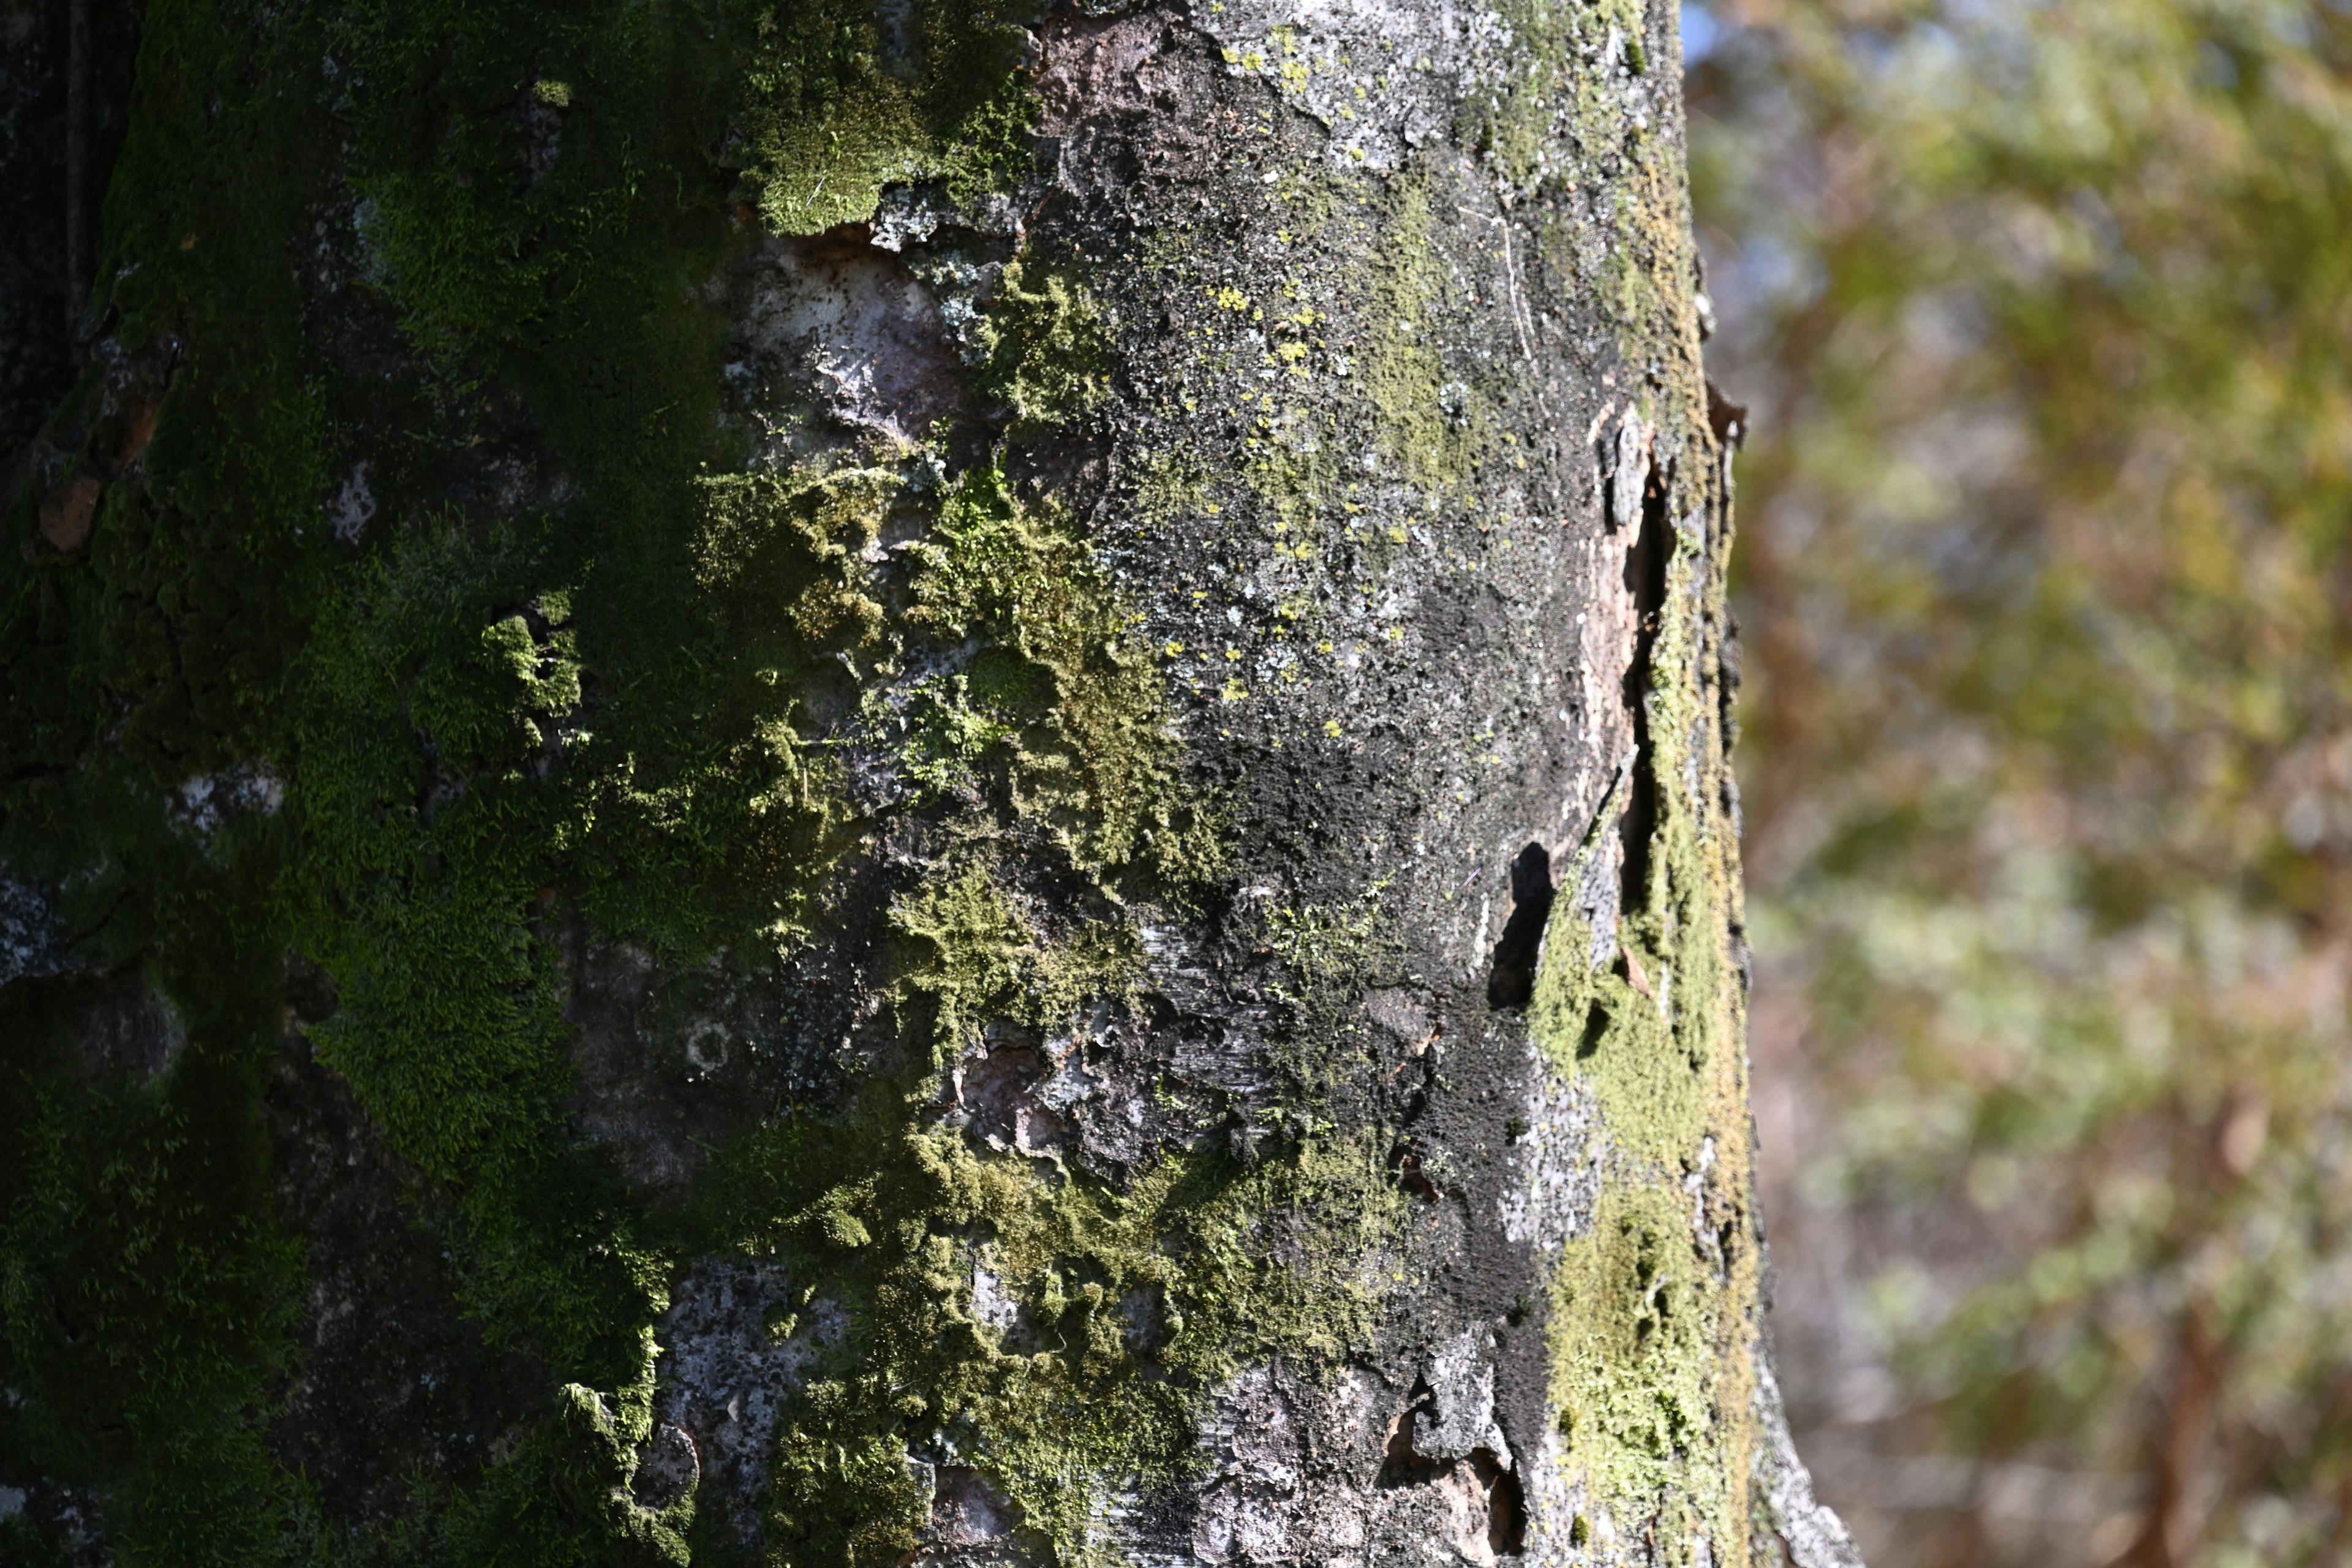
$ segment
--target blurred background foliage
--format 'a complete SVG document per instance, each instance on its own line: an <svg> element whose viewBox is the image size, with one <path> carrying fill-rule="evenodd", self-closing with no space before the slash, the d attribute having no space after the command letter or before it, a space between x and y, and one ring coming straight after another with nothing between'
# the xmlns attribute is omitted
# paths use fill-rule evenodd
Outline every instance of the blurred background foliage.
<svg viewBox="0 0 2352 1568"><path fill-rule="evenodd" d="M1715 312L1714 375L1750 413L1737 571L1747 662L1740 760L1753 884L1758 1109L1780 1285L1776 1325L1800 1442L1874 1565L2291 1563L2352 1562L2352 1067L2347 1002L2352 747L2352 3L2327 0L1719 0L1685 10L1695 193Z"/></svg>

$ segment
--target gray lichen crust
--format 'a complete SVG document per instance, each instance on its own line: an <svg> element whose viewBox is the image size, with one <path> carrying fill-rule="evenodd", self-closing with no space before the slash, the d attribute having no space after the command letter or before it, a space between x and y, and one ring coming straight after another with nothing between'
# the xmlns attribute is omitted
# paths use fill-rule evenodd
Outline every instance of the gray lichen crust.
<svg viewBox="0 0 2352 1568"><path fill-rule="evenodd" d="M109 225L106 324L81 384L18 464L0 853L0 1047L29 1089L0 1119L15 1202L0 1223L2 1545L68 1562L1264 1563L1842 1562L1843 1536L1794 1468L1761 1350L1761 1246L1751 1197L1726 570L1733 423L1702 378L1669 5L1271 0L1153 5L711 0L539 11L493 0L271 7L156 0Z"/></svg>

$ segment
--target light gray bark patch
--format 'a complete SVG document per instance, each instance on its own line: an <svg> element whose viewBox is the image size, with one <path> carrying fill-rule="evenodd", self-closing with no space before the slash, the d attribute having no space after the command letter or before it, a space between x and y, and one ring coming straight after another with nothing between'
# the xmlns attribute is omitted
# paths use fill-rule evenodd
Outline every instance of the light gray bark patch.
<svg viewBox="0 0 2352 1568"><path fill-rule="evenodd" d="M1527 1130L1514 1145L1514 1176L1503 1188L1499 1200L1500 1218L1507 1239L1550 1255L1590 1226L1602 1184L1604 1151L1600 1108L1591 1089L1580 1082L1548 1072L1538 1051L1529 1045L1531 1097L1527 1102Z"/></svg>
<svg viewBox="0 0 2352 1568"><path fill-rule="evenodd" d="M702 1482L697 1508L719 1513L748 1542L759 1540L758 1504L766 1489L779 1415L803 1382L809 1363L843 1343L849 1327L836 1306L823 1297L804 1303L790 1272L781 1265L707 1258L688 1269L659 1326L656 1415L660 1421L682 1430L696 1449Z"/></svg>
<svg viewBox="0 0 2352 1568"><path fill-rule="evenodd" d="M1326 156L1337 167L1387 173L1404 166L1416 150L1441 139L1451 130L1464 84L1509 45L1510 29L1491 8L1447 0L1433 5L1401 0L1229 0L1223 6L1194 8L1193 21L1221 44L1229 73L1265 79L1279 89L1285 100L1310 114L1330 132Z"/></svg>
<svg viewBox="0 0 2352 1568"><path fill-rule="evenodd" d="M1638 529L1642 523L1643 493L1651 473L1654 436L1638 412L1629 411L1620 425L1614 439L1607 491L1607 523L1612 530Z"/></svg>
<svg viewBox="0 0 2352 1568"><path fill-rule="evenodd" d="M76 972L88 967L72 960L68 954L53 897L30 882L9 877L0 877L0 987L22 978L37 978Z"/></svg>
<svg viewBox="0 0 2352 1568"><path fill-rule="evenodd" d="M848 226L816 237L772 238L761 247L737 317L738 336L727 374L741 394L807 401L840 427L908 441L920 440L939 420L961 412L966 395L940 304L931 289L893 250L877 247L866 226ZM766 443L765 460L781 463L796 455L781 436Z"/></svg>
<svg viewBox="0 0 2352 1568"><path fill-rule="evenodd" d="M1034 1040L1016 1026L998 1022L986 1026L977 1042L949 1075L953 1103L942 1124L960 1128L986 1146L999 1150L1013 1148L1019 1137L1024 1112L1034 1108L1030 1101L1045 1068Z"/></svg>
<svg viewBox="0 0 2352 1568"><path fill-rule="evenodd" d="M73 1028L78 1064L88 1078L103 1082L129 1082L142 1087L153 1084L167 1073L186 1046L187 1029L176 1005L135 972L75 984L76 1009Z"/></svg>
<svg viewBox="0 0 2352 1568"><path fill-rule="evenodd" d="M1512 1451L1495 1418L1495 1368L1489 1355L1493 1343L1492 1332L1483 1324L1472 1324L1432 1355L1422 1374L1430 1390L1429 1405L1415 1416L1412 1446L1425 1458L1442 1460L1468 1458L1476 1449L1489 1450L1505 1469L1513 1467Z"/></svg>
<svg viewBox="0 0 2352 1568"><path fill-rule="evenodd" d="M360 544L379 507L369 480L371 463L362 459L351 468L328 508L328 518L335 536L344 544L354 547Z"/></svg>
<svg viewBox="0 0 2352 1568"><path fill-rule="evenodd" d="M927 1484L931 1499L918 1560L926 1563L951 1563L970 1568L1011 1568L1041 1561L1035 1542L1024 1534L1022 1510L976 1468L950 1464L932 1465L919 1459L909 1461L919 1488Z"/></svg>
<svg viewBox="0 0 2352 1568"><path fill-rule="evenodd" d="M976 1322L998 1334L1000 1342L1016 1348L1025 1347L1033 1338L1026 1331L1025 1315L1018 1297L1005 1289L1003 1279L992 1266L991 1249L983 1244L975 1258L970 1280L971 1316Z"/></svg>
<svg viewBox="0 0 2352 1568"><path fill-rule="evenodd" d="M1754 1405L1759 1435L1754 1481L1766 1517L1797 1568L1864 1568L1863 1560L1848 1530L1833 1511L1815 1498L1809 1472L1794 1447L1770 1355L1759 1352L1753 1359L1757 1378ZM1754 1558L1765 1562L1767 1553L1759 1551Z"/></svg>
<svg viewBox="0 0 2352 1568"><path fill-rule="evenodd" d="M950 1106L941 1124L961 1129L987 1148L1056 1157L1076 1152L1079 1139L1076 1121L1083 1108L1104 1086L1104 1077L1089 1070L1086 1059L1087 1030L1080 1030L1040 1043L1016 1026L996 1021L985 1026L979 1040L950 1074Z"/></svg>
<svg viewBox="0 0 2352 1568"><path fill-rule="evenodd" d="M1201 1496L1192 1532L1192 1552L1200 1562L1274 1563L1292 1559L1289 1504L1299 1493L1303 1456L1302 1436L1289 1400L1270 1368L1255 1368L1243 1374L1221 1394L1202 1436L1215 1465L1214 1479Z"/></svg>
<svg viewBox="0 0 2352 1568"><path fill-rule="evenodd" d="M682 1500L700 1478L699 1455L689 1434L674 1424L661 1423L639 1456L631 1481L631 1493L638 1506L657 1513Z"/></svg>
<svg viewBox="0 0 2352 1568"><path fill-rule="evenodd" d="M1569 905L1591 931L1591 945L1586 957L1589 969L1598 971L1614 961L1618 948L1617 930L1622 889L1624 851L1621 830L1636 759L1629 745L1618 756L1613 780L1597 806L1580 843L1555 873L1570 890Z"/></svg>
<svg viewBox="0 0 2352 1568"><path fill-rule="evenodd" d="M167 811L176 825L203 837L211 837L235 815L247 813L273 816L284 802L285 785L266 760L188 777L167 799Z"/></svg>

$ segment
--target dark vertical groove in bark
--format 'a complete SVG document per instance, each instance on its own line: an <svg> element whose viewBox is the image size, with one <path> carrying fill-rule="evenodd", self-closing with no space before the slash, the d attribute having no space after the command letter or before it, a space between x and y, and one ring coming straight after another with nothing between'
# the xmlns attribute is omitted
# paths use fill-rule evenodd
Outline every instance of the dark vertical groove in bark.
<svg viewBox="0 0 2352 1568"><path fill-rule="evenodd" d="M65 275L67 286L67 334L79 354L91 278L94 119L94 65L91 28L92 0L69 0L65 147Z"/></svg>

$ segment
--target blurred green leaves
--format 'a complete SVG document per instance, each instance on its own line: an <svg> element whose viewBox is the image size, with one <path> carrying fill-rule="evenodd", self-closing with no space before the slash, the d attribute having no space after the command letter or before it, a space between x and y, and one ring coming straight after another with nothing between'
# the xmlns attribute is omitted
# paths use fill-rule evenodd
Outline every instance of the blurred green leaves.
<svg viewBox="0 0 2352 1568"><path fill-rule="evenodd" d="M1742 755L1765 1005L1795 1007L1834 1123L1807 1188L1887 1241L1856 1309L1885 1332L1911 1440L1975 1460L2021 1458L2115 1479L2121 1504L2064 1533L2059 1561L2330 1562L2352 1532L2352 1299L2342 1240L2352 1215L2352 1037L2345 1019L2352 828L2352 10L2323 0L2104 0L2089 5L1751 0L1715 8L1721 29L1692 73L1694 183L1727 335L1710 353L1755 417L1741 483L1739 584L1748 649ZM2053 1541L1984 1524L1984 1487L1972 1482L1967 1527L1898 1549L1901 1562L2051 1561Z"/></svg>

